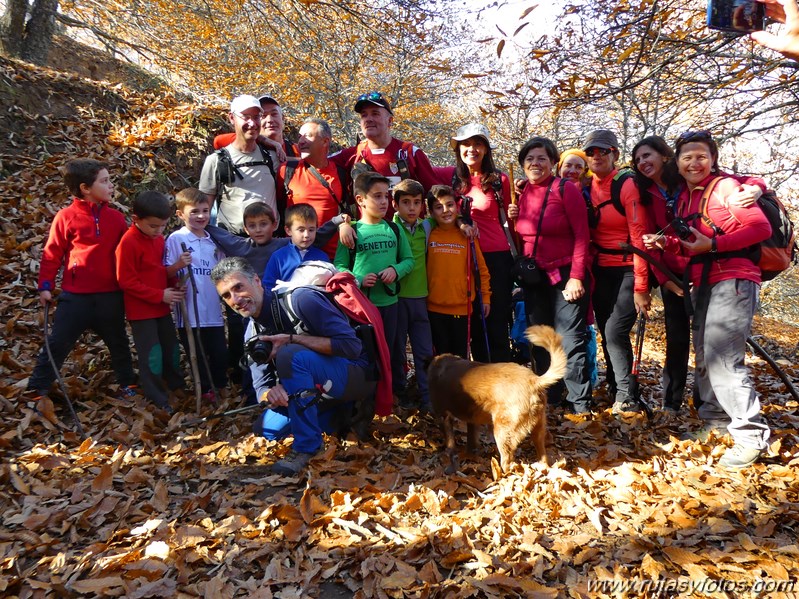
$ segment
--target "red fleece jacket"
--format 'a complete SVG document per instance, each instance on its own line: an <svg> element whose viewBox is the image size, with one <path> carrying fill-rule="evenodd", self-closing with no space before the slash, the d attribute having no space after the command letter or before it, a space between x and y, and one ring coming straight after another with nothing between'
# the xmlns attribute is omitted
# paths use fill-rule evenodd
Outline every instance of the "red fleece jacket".
<svg viewBox="0 0 799 599"><path fill-rule="evenodd" d="M106 203L97 204L74 197L72 204L58 211L51 226L41 261L38 283L38 290L54 290L57 273L63 266L62 290L73 293L82 294L111 292L120 290L116 277L115 250L127 227L123 214Z"/></svg>

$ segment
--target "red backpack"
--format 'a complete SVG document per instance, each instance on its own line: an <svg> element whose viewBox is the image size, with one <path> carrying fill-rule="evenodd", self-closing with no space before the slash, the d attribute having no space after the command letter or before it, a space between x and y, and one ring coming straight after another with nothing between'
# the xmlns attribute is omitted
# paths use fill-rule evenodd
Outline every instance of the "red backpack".
<svg viewBox="0 0 799 599"><path fill-rule="evenodd" d="M771 225L772 232L769 238L750 248L752 261L760 267L763 282L773 279L797 261L797 247L794 228L785 208L773 190L768 190L759 197L757 203ZM700 201L699 212L703 221L715 231L719 228L708 218L707 207L708 199L716 184L723 178L718 176L709 183ZM729 252L716 255L722 257Z"/></svg>
<svg viewBox="0 0 799 599"><path fill-rule="evenodd" d="M393 404L392 375L389 349L386 342L382 318L378 309L366 296L358 286L355 278L350 272L340 272L333 275L328 281L324 290L353 324L362 342L367 344L367 354L369 344L373 344L377 350L375 357L377 361L380 375L378 380L375 401L375 412L381 416L391 415ZM364 325L372 325L365 330L358 327L356 323ZM365 333L368 329L373 339L369 339Z"/></svg>

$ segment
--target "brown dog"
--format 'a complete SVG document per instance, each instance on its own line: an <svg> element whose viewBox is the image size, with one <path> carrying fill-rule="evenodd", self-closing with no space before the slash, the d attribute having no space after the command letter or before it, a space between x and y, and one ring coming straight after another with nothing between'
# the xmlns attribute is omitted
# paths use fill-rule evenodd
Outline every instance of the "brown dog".
<svg viewBox="0 0 799 599"><path fill-rule="evenodd" d="M526 337L532 343L546 348L552 357L548 371L539 377L527 367L512 363L487 364L465 360L452 354L441 354L432 360L428 369L430 398L436 413L443 418L446 441L446 451L450 458L449 473L457 469L453 423L453 417L467 422L467 448L471 453L476 450L479 424L492 424L494 437L499 450L502 470L506 473L513 461L517 446L531 433L541 463L548 464L545 445L546 431L546 389L559 380L566 371L567 357L563 349L561 337L550 326L538 325L526 329Z"/></svg>

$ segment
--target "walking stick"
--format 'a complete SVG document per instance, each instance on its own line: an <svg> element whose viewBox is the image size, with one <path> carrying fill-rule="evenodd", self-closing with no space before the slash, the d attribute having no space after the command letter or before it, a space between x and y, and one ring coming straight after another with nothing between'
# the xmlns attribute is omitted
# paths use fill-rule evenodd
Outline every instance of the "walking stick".
<svg viewBox="0 0 799 599"><path fill-rule="evenodd" d="M192 267L188 265L187 269L192 288L192 300L195 322L198 332L197 339L203 364L215 399L219 399L219 395L215 386L210 366L200 332L198 300L198 291ZM187 253L188 249L185 242L181 242L181 250ZM188 321L188 312L185 313Z"/></svg>
<svg viewBox="0 0 799 599"><path fill-rule="evenodd" d="M753 351L767 362L782 381L795 400L799 401L799 393L787 375L779 366L773 358L750 336L745 340ZM682 288L682 281L667 266L657 259L645 252L627 243L620 243L621 248L642 258L649 264L661 271L673 282Z"/></svg>
<svg viewBox="0 0 799 599"><path fill-rule="evenodd" d="M85 434L73 405L69 397L58 367L53 357L49 342L49 330L48 332L50 302L46 302L44 308L44 318L43 329L44 343L47 355L54 372L57 381L76 427L76 431L81 439L85 439Z"/></svg>
<svg viewBox="0 0 799 599"><path fill-rule="evenodd" d="M187 339L190 367L195 391L196 409L198 416L201 411L202 403L201 399L202 393L195 341L192 328L189 321L185 295L179 304L179 309L183 322L183 326Z"/></svg>
<svg viewBox="0 0 799 599"><path fill-rule="evenodd" d="M466 359L469 360L471 359L470 343L471 339L471 317L472 311L471 288L471 267L470 250L471 244L467 244L466 251L467 253L466 258L467 280L467 329L466 352Z"/></svg>
<svg viewBox="0 0 799 599"><path fill-rule="evenodd" d="M323 384L318 384L312 389L302 390L289 395L289 401L299 401L305 399L312 398L307 404L302 404L298 409L299 414L304 413L307 409L316 404L323 399L333 399L328 394L333 385L332 380L328 380ZM193 426L210 421L259 409L269 408L269 404L265 404L265 402L259 402L254 404L224 411L188 421L182 424L182 426Z"/></svg>
<svg viewBox="0 0 799 599"><path fill-rule="evenodd" d="M485 313L485 308L482 300L481 281L479 273L479 268L476 249L474 240L470 240L470 245L472 257L472 264L474 268L476 298L480 308L484 339L486 350L486 355L489 363L491 361L491 356L487 331L487 323Z"/></svg>

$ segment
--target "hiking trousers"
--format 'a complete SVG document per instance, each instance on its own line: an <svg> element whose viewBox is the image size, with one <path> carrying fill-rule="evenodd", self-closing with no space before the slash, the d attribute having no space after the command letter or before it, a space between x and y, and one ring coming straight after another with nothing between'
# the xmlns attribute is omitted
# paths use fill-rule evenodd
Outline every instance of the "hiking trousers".
<svg viewBox="0 0 799 599"><path fill-rule="evenodd" d="M694 342L696 365L695 375L702 402L698 413L707 422L729 422L726 428L735 441L745 447L762 450L766 448L771 431L760 414L760 403L745 363L746 341L750 334L752 321L759 297L759 284L743 279L728 279L712 285L706 313L695 313Z"/></svg>

